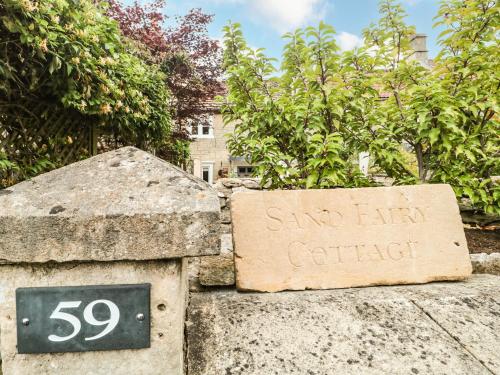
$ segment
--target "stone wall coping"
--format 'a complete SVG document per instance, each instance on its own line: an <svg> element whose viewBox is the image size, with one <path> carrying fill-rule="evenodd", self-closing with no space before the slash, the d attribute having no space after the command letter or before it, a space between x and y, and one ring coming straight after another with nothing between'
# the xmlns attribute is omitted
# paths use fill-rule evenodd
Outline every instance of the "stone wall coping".
<svg viewBox="0 0 500 375"><path fill-rule="evenodd" d="M275 294L255 293L239 293L234 290L220 289L208 292L192 294L188 310L186 329L188 371L189 375L219 375L226 369L236 369L239 374L307 374L412 374L444 373L463 374L485 374L498 373L500 369L500 356L497 349L500 335L500 321L498 317L498 301L500 297L500 276L476 275L464 282L445 282L420 285L343 289L319 291L283 292Z"/></svg>
<svg viewBox="0 0 500 375"><path fill-rule="evenodd" d="M0 258L3 263L31 262L102 261L159 259L218 254L220 208L217 193L205 182L148 153L132 147L126 147L90 158L50 172L0 191Z"/></svg>

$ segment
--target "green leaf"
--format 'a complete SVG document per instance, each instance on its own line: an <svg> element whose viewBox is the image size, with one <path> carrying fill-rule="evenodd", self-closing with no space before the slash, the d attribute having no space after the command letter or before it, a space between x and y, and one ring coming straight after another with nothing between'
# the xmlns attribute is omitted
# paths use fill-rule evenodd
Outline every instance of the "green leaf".
<svg viewBox="0 0 500 375"><path fill-rule="evenodd" d="M2 18L2 22L9 32L13 33L17 32L17 28L14 21L11 19L5 16L3 17Z"/></svg>
<svg viewBox="0 0 500 375"><path fill-rule="evenodd" d="M428 136L429 138L430 144L432 145L436 143L438 139L440 133L440 129L438 128L434 128L432 129L431 129Z"/></svg>
<svg viewBox="0 0 500 375"><path fill-rule="evenodd" d="M62 63L58 56L54 55L53 56L51 62L49 65L49 73L51 74L55 71L60 69L62 65Z"/></svg>
<svg viewBox="0 0 500 375"><path fill-rule="evenodd" d="M306 188L308 188L308 189L316 186L318 179L318 173L315 171L308 176L306 180Z"/></svg>
<svg viewBox="0 0 500 375"><path fill-rule="evenodd" d="M475 162L477 161L475 156L473 152L471 150L465 149L467 150L464 150L465 155L469 158L470 161Z"/></svg>

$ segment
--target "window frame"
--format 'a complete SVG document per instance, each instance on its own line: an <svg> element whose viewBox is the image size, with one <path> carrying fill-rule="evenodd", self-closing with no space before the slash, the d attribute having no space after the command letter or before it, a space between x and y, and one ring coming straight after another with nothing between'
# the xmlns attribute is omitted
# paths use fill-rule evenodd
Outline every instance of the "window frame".
<svg viewBox="0 0 500 375"><path fill-rule="evenodd" d="M239 177L248 177L252 176L254 171L255 171L255 167L253 166L237 166L236 169L236 175ZM241 171L239 170L244 168L245 170L245 172L239 172ZM251 171L248 170L251 169ZM241 173L241 175L239 174Z"/></svg>
<svg viewBox="0 0 500 375"><path fill-rule="evenodd" d="M208 125L203 123L199 123L195 125L192 124L187 127L188 131L193 139L213 139L214 137L214 115L212 114L208 114L207 117ZM196 126L197 132L197 134L193 134L193 127ZM203 130L208 127L208 134L203 134Z"/></svg>

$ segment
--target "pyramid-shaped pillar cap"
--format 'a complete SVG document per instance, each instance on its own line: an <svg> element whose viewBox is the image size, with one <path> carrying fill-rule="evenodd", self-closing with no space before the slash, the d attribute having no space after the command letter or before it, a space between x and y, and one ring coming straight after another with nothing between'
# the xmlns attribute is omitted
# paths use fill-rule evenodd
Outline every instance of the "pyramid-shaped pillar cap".
<svg viewBox="0 0 500 375"><path fill-rule="evenodd" d="M126 147L90 158L50 172L0 191L0 258L2 263L35 262L102 261L159 259L218 254L220 207L216 192L205 182L148 153L132 147Z"/></svg>

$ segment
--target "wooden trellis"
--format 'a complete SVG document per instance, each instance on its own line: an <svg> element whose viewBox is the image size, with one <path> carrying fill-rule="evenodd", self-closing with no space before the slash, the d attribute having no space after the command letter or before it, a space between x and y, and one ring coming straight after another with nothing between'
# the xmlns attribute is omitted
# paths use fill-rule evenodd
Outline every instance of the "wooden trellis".
<svg viewBox="0 0 500 375"><path fill-rule="evenodd" d="M4 170L0 169L0 188L7 186L43 171L55 167L59 167L77 161L95 153L92 126L88 117L84 117L77 112L71 112L66 109L54 110L54 106L40 101L23 100L25 101L13 105L9 103L4 105L0 102L0 158L6 159L15 162L18 168Z"/></svg>

